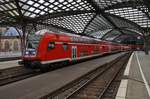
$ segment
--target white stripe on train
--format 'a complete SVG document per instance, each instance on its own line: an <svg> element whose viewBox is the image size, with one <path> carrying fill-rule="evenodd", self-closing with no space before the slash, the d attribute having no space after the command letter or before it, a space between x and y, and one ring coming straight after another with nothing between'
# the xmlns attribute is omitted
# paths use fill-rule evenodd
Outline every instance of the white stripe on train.
<svg viewBox="0 0 150 99"><path fill-rule="evenodd" d="M42 61L41 64L48 64L48 63L61 62L61 61L73 61L73 60L80 60L80 59L91 58L91 57L96 57L96 56L99 56L103 54L88 55L90 56L76 57L76 58L62 58L62 59L50 60L50 61ZM104 54L104 53L103 53Z"/></svg>

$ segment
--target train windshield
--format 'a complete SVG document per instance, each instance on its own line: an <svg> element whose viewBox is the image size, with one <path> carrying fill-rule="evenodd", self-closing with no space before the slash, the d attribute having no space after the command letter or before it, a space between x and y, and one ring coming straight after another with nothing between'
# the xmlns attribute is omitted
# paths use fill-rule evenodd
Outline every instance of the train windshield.
<svg viewBox="0 0 150 99"><path fill-rule="evenodd" d="M36 49L38 47L41 36L42 35L32 35L28 37L27 44L27 48L34 49Z"/></svg>

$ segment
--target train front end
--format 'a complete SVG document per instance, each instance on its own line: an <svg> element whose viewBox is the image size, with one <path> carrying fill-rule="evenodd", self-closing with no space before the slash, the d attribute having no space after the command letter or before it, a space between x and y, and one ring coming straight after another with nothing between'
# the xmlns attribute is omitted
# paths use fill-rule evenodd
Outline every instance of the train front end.
<svg viewBox="0 0 150 99"><path fill-rule="evenodd" d="M35 67L33 68L37 67L38 68L40 64L39 59L40 61L40 58L38 54L39 54L38 50L40 43L41 35L33 35L29 37L28 38L26 48L23 54L22 60L22 64L26 67Z"/></svg>

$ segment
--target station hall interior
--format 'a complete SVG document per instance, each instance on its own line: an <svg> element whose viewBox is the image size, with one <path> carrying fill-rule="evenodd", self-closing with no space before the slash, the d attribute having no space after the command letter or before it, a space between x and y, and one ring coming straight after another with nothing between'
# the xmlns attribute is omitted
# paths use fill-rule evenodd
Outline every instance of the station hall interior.
<svg viewBox="0 0 150 99"><path fill-rule="evenodd" d="M150 0L0 0L0 99L150 99L150 31Z"/></svg>

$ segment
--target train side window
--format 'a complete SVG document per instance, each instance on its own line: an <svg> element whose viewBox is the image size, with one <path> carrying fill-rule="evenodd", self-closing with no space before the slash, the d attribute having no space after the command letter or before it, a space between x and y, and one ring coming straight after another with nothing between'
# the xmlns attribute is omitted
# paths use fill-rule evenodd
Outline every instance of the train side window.
<svg viewBox="0 0 150 99"><path fill-rule="evenodd" d="M49 42L48 45L48 50L51 50L55 48L55 43L53 42Z"/></svg>
<svg viewBox="0 0 150 99"><path fill-rule="evenodd" d="M66 50L68 49L68 44L67 43L63 43L63 49Z"/></svg>

